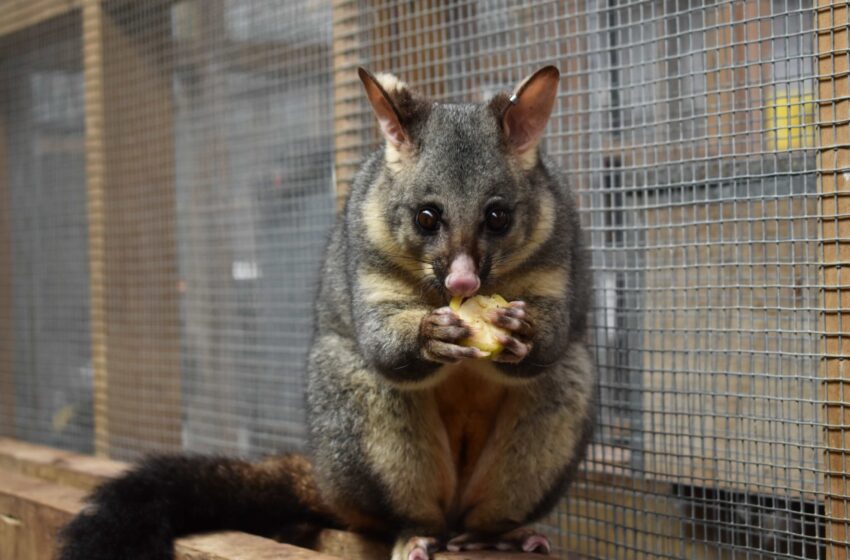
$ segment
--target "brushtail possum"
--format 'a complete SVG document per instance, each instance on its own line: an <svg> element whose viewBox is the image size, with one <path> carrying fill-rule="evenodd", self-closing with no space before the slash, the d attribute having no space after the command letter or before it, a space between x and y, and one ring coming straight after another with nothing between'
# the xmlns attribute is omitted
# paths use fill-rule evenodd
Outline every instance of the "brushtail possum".
<svg viewBox="0 0 850 560"><path fill-rule="evenodd" d="M366 160L355 179L327 249L316 306L315 335L309 355L307 399L310 456L288 455L253 463L233 459L174 456L154 457L93 492L87 507L62 532L60 560L163 560L173 558L173 538L192 532L226 529L271 534L288 525L338 526L393 539L392 560L427 560L436 549L462 550L489 547L549 553L548 540L527 527L555 507L574 474L592 432L595 373L585 341L591 282L575 202L563 176L537 147L556 100L560 72L550 65L527 77L511 95L501 93L485 104L446 104L429 101L390 74L372 75L361 68L360 77L386 143ZM470 328L448 304L454 298L468 298L478 294L505 297L486 319L498 328L499 353L493 355L461 342L471 336Z"/></svg>

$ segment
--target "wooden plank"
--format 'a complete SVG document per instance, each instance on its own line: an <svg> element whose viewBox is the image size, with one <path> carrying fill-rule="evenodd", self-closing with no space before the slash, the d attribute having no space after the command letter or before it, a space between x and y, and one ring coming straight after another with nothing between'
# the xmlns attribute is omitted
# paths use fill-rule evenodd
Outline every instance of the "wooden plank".
<svg viewBox="0 0 850 560"><path fill-rule="evenodd" d="M124 4L109 10L97 0L86 0L84 7L84 45L86 108L86 140L90 250L92 355L95 380L95 434L97 454L106 455L132 447L134 452L180 448L180 342L173 148L170 37L170 13L167 5Z"/></svg>
<svg viewBox="0 0 850 560"><path fill-rule="evenodd" d="M47 560L54 557L56 550L56 537L59 531L82 507L85 494L82 490L11 472L0 470L0 557L18 560ZM285 544L243 533L227 532L192 537L178 540L175 546L177 560L244 560L248 559L333 560L337 557Z"/></svg>
<svg viewBox="0 0 850 560"><path fill-rule="evenodd" d="M89 491L109 478L119 475L127 469L127 464L98 457L89 456L42 446L7 438L0 438L0 470L14 472Z"/></svg>
<svg viewBox="0 0 850 560"><path fill-rule="evenodd" d="M20 528L19 522L25 519L33 519L32 515L19 513L19 509L9 506L3 497L14 496L50 510L38 512L35 518L49 526L35 531L41 541L53 541L56 530L78 510L86 493L95 486L125 471L129 467L126 463L88 456L0 437L0 558L46 558L50 556L28 556L21 551L33 547L38 553L47 550L31 543L25 546L21 542L32 543L31 538L12 535L4 539L4 524ZM389 557L389 546L353 533L335 530L324 530L318 536L315 548L322 553L304 557L304 550L239 533L232 532L186 538L179 541L184 558L196 560L207 559L265 558L264 552L279 554L285 552L291 556L274 556L274 558L313 559L347 558L353 560L370 560ZM507 554L490 551L472 553L438 553L434 560L531 560L540 556L514 553ZM58 522L51 517L53 509L59 512ZM22 555L2 555L7 551Z"/></svg>
<svg viewBox="0 0 850 560"><path fill-rule="evenodd" d="M0 104L0 435L15 436L15 388L13 347L14 339L12 273L12 253L11 194L8 179L8 166L6 116L6 107ZM8 76L0 75L0 81L7 80Z"/></svg>
<svg viewBox="0 0 850 560"><path fill-rule="evenodd" d="M178 559L187 560L277 560L281 559L300 560L337 560L341 557L298 547L243 533L235 532L224 532L208 535L201 535L181 539L176 543L177 555Z"/></svg>
<svg viewBox="0 0 850 560"><path fill-rule="evenodd" d="M82 491L72 488L59 486L45 481L10 472L0 471L0 558L20 560L45 560L54 557L56 533L82 505Z"/></svg>
<svg viewBox="0 0 850 560"><path fill-rule="evenodd" d="M316 546L317 550L342 558L358 560L383 560L391 556L391 547L387 544L367 539L359 535L350 532L335 530L325 530L320 533ZM475 552L463 552L453 553L444 551L434 553L434 560L537 560L541 557L536 554L528 554L512 552L485 551ZM571 559L572 560L573 556L566 556Z"/></svg>
<svg viewBox="0 0 850 560"><path fill-rule="evenodd" d="M314 549L343 558L365 559L370 558L389 558L391 554L391 547L385 543L364 538L351 532L336 530L323 530L317 538Z"/></svg>
<svg viewBox="0 0 850 560"><path fill-rule="evenodd" d="M4 0L0 5L0 38L37 25L58 17L69 14L76 10L80 9L84 0Z"/></svg>
<svg viewBox="0 0 850 560"><path fill-rule="evenodd" d="M3 0L0 4L0 40L16 33L27 30L39 25L70 14L81 9L86 0ZM131 3L138 0L97 0L112 6ZM147 6L172 4L177 0L145 0Z"/></svg>
<svg viewBox="0 0 850 560"><path fill-rule="evenodd" d="M850 349L850 315L846 314L850 280L845 268L850 261L850 220L846 220L850 193L850 108L847 65L848 6L846 2L819 0L817 4L819 133L818 170L818 184L821 200L823 290L821 296L821 307L825 310L823 322L823 358L821 362L823 385L825 428L823 432L824 454L827 560L847 559L850 550L850 414L850 372L846 358Z"/></svg>
<svg viewBox="0 0 850 560"><path fill-rule="evenodd" d="M332 5L333 29L332 35L333 39L334 129L334 164L337 194L337 200L341 204L361 161L363 155L360 143L360 129L365 106L360 102L361 86L356 70L360 62L362 34L360 23L360 13L357 3L349 0L334 0Z"/></svg>
<svg viewBox="0 0 850 560"><path fill-rule="evenodd" d="M106 177L104 168L105 154L104 120L105 114L103 83L102 10L98 0L86 0L83 13L83 52L85 95L84 102L86 135L85 140L86 162L88 237L89 241L90 322L93 378L93 409L96 453L103 456L108 455L107 394L105 300L105 219L104 206Z"/></svg>

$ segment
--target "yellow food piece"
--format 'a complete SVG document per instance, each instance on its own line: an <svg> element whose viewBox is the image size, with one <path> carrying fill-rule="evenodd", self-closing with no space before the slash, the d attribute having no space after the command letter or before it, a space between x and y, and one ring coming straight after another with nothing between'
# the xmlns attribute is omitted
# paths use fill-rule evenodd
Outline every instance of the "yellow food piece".
<svg viewBox="0 0 850 560"><path fill-rule="evenodd" d="M461 346L475 347L484 352L488 352L490 358L496 357L504 348L497 338L498 334L507 335L507 331L492 324L485 316L488 311L508 307L508 302L502 297L498 295L489 296L477 295L464 301L462 297L454 297L450 303L450 307L470 328L472 332L471 336L460 341Z"/></svg>

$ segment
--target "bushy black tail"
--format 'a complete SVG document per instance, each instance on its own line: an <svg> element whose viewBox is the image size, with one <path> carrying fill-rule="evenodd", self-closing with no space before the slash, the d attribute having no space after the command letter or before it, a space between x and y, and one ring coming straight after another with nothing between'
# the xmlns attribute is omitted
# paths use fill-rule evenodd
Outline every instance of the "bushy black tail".
<svg viewBox="0 0 850 560"><path fill-rule="evenodd" d="M148 459L126 474L99 487L89 498L89 505L61 532L59 560L173 560L173 539L196 532L219 530L237 530L272 536L290 525L334 526L334 521L321 503L308 460L301 455L286 455L256 464L232 459L176 456L162 456Z"/></svg>

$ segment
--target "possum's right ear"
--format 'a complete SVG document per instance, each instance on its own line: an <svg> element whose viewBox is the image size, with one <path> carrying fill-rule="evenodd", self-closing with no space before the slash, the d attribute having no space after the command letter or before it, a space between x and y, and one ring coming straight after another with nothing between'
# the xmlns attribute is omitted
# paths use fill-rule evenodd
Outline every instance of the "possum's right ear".
<svg viewBox="0 0 850 560"><path fill-rule="evenodd" d="M409 134L402 125L402 118L387 89L392 89L394 94L405 89L406 85L391 74L380 74L376 77L362 67L357 70L364 87L365 92L379 123L383 135L394 148L399 149L404 145L410 143Z"/></svg>
<svg viewBox="0 0 850 560"><path fill-rule="evenodd" d="M560 77L558 69L552 65L540 69L527 78L516 88L511 96L498 95L491 100L490 107L501 121L501 128L509 153L515 157L525 169L533 168L537 161L537 147L542 137L555 103Z"/></svg>

